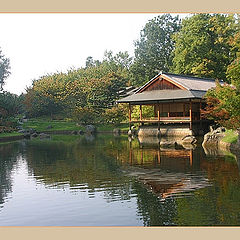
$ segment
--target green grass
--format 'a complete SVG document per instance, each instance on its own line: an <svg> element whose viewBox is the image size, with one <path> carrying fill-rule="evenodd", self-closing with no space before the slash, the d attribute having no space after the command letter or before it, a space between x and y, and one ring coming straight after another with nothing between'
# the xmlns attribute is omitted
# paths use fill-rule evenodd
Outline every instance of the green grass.
<svg viewBox="0 0 240 240"><path fill-rule="evenodd" d="M28 122L24 123L23 126L24 129L31 128L35 129L35 130L40 132L45 131L50 131L67 130L80 130L82 129L83 131L83 127L79 126L77 126L75 122L66 121L56 120L51 120L35 119L31 119L33 120L28 120ZM53 128L47 129L47 128L50 124L52 127Z"/></svg>
<svg viewBox="0 0 240 240"><path fill-rule="evenodd" d="M23 135L20 133L16 132L13 132L9 133L0 133L0 137L5 137L18 136Z"/></svg>
<svg viewBox="0 0 240 240"><path fill-rule="evenodd" d="M222 140L223 142L230 143L237 143L238 135L235 131L231 130L227 130L225 134L225 136Z"/></svg>
<svg viewBox="0 0 240 240"><path fill-rule="evenodd" d="M83 126L78 126L77 127L76 122L59 120L37 119L31 119L27 121L29 122L24 123L23 126L24 129L31 128L35 129L35 130L40 132L45 131L52 131L67 130L71 131L76 130L83 130L86 128ZM122 123L124 124L115 125L117 126L111 124L97 125L97 131L111 131L115 128L119 128L123 131L129 130L128 129L128 124L126 123ZM50 124L52 127L53 128L47 129L47 128Z"/></svg>
<svg viewBox="0 0 240 240"><path fill-rule="evenodd" d="M128 123L121 123L123 124L116 125L108 124L102 125L98 125L97 128L98 131L113 131L113 129L118 128L122 130L122 131L126 131L130 128L129 127Z"/></svg>

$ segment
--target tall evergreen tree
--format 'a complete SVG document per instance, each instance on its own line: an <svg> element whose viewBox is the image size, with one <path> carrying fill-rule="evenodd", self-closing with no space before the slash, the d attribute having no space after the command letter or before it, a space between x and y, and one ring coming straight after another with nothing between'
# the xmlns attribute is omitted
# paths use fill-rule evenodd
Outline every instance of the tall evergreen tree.
<svg viewBox="0 0 240 240"><path fill-rule="evenodd" d="M172 37L175 32L179 31L180 21L178 17L174 17L169 14L163 14L147 22L140 34L140 39L135 42L135 58L131 70L133 76L132 82L136 85L141 85L155 76L157 72L161 70L165 71L169 71L172 64L172 60L173 56L172 53L174 49L174 41Z"/></svg>

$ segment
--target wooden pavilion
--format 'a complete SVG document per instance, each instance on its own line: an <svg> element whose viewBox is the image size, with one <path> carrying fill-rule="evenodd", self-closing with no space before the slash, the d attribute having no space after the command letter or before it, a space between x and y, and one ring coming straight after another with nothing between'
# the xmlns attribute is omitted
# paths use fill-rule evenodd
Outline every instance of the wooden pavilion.
<svg viewBox="0 0 240 240"><path fill-rule="evenodd" d="M149 123L158 125L159 130L162 124L189 124L189 129L192 130L194 124L201 126L206 120L202 119L200 112L205 102L203 98L207 91L208 90L216 86L215 79L201 78L190 76L161 72L153 78L131 95L117 101L120 103L129 103L129 126L131 129L131 124L136 123L140 123L142 124ZM145 118L142 113L142 106L144 105L153 106L154 110L154 116L150 118ZM136 119L132 118L132 107L139 104L140 112L139 117ZM223 80L219 82L223 85Z"/></svg>

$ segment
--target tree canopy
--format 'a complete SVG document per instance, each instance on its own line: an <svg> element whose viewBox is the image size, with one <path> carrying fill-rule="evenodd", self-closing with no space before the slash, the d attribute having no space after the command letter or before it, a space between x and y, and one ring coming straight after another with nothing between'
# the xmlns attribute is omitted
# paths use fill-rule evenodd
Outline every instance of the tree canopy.
<svg viewBox="0 0 240 240"><path fill-rule="evenodd" d="M114 106L115 101L117 100L119 91L127 85L129 70L128 68L130 59L127 53L119 53L115 55L111 52L106 52L103 61L95 61L92 57L88 57L86 61L86 68L72 69L65 73L57 73L44 76L32 82L32 86L27 89L27 93L25 97L25 102L29 116L34 116L49 115L51 116L59 114L68 117L73 118L80 122L93 122L100 121L111 115L117 114L118 119L122 119L119 114L123 116L124 112L120 113Z"/></svg>
<svg viewBox="0 0 240 240"><path fill-rule="evenodd" d="M234 37L231 42L232 50L232 51L236 53L235 56L235 58L228 67L227 70L227 77L230 81L238 90L240 93L240 32L237 32L237 33Z"/></svg>
<svg viewBox="0 0 240 240"><path fill-rule="evenodd" d="M235 129L240 128L240 33L238 32L234 37L230 43L232 48L232 52L235 52L235 58L232 62L227 68L227 77L229 84L222 86L218 83L215 89L212 89L207 92L206 98L207 102L207 106L204 112L203 112L206 117L214 120L221 125L226 127L230 129Z"/></svg>
<svg viewBox="0 0 240 240"><path fill-rule="evenodd" d="M226 80L226 71L228 66L232 61L230 40L237 30L237 26L234 18L232 15L216 14L196 14L188 18L187 18L182 21L181 30L175 34L174 38L176 42L174 54L172 70L176 73L192 75L203 77L207 77Z"/></svg>
<svg viewBox="0 0 240 240"><path fill-rule="evenodd" d="M10 60L4 56L4 53L3 55L1 48L0 50L0 91L2 91L2 88L5 83L6 78L10 75Z"/></svg>
<svg viewBox="0 0 240 240"><path fill-rule="evenodd" d="M157 74L160 70L168 71L172 65L172 61L173 57L172 53L175 47L175 42L172 37L174 33L178 32L180 25L180 21L178 17L174 17L169 14L165 14L154 18L148 21L144 27L140 34L140 39L135 42L135 57L133 65L131 67L131 71L133 75L132 82L136 85L141 85L149 80Z"/></svg>

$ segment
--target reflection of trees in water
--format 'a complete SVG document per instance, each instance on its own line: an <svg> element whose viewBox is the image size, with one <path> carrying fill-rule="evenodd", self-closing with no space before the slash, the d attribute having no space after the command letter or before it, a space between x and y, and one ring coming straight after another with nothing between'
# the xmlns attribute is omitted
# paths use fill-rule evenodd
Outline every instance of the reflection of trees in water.
<svg viewBox="0 0 240 240"><path fill-rule="evenodd" d="M171 225L190 225L194 226L211 225L240 225L240 191L239 170L236 160L230 155L207 156L202 148L198 147L194 150L174 149L162 149L155 147L142 147L136 139L129 144L127 137L98 136L90 141L84 137L74 136L53 136L51 140L34 140L25 142L24 155L28 164L29 172L33 174L37 180L43 183L50 188L63 188L67 186L72 191L87 191L92 197L97 192L102 192L106 201L130 200L133 196L137 199L138 214L143 220L145 226ZM150 171L165 171L173 175L186 174L194 175L197 182L202 176L206 177L213 185L204 188L195 190L193 194L176 198L169 194L162 202L152 191L163 191L169 193L170 187L169 182L161 183L150 181L152 192L139 181L133 179L126 175L126 171L135 167ZM0 204L2 204L7 193L11 192L11 172L16 162L17 156L22 150L21 143L16 143L0 145L0 171L1 177ZM177 181L175 187L179 186Z"/></svg>
<svg viewBox="0 0 240 240"><path fill-rule="evenodd" d="M143 217L144 225L148 226L161 225L197 226L210 226L225 225L240 226L240 183L236 164L231 163L227 163L222 159L215 159L214 163L211 160L208 164L208 171L216 170L214 175L210 175L211 177L212 185L195 191L191 195L178 197L167 197L164 201L160 201L153 192L147 192L147 188L144 188L143 184L138 183L134 186L137 196L138 209L139 214ZM225 165L232 165L232 171L225 171L228 167ZM216 169L215 168L220 160L220 167Z"/></svg>
<svg viewBox="0 0 240 240"><path fill-rule="evenodd" d="M143 217L144 225L148 226L161 225L207 225L238 224L238 220L240 211L239 206L240 199L239 182L239 172L237 164L228 157L222 156L206 156L202 148L197 148L193 150L175 149L159 149L155 147L141 148L137 140L132 141L131 146L126 138L106 136L104 137L98 137L89 143L85 138L78 137L72 142L67 140L61 141L61 137L55 141L32 141L27 143L27 159L29 167L36 177L42 181L49 187L56 186L61 187L63 183L68 183L71 189L83 191L87 189L90 195L94 195L95 192L104 191L104 198L108 201L113 201L126 199L130 199L133 194L137 196L138 214ZM183 174L194 174L194 181L202 180L203 175L211 181L213 185L200 189L196 189L191 196L177 198L169 196L163 201L147 189L144 184L137 181L133 183L127 176L122 173L122 170L130 169L127 166L136 166L145 169L156 169L163 170L176 175ZM172 191L173 186L163 182L158 186L155 181L152 190L162 188L167 193ZM175 189L180 186L176 180Z"/></svg>
<svg viewBox="0 0 240 240"><path fill-rule="evenodd" d="M222 152L208 151L207 156L201 147L189 151L174 149L162 149L154 147L139 148L133 144L129 149L129 158L125 157L125 163L129 164L134 171L137 171L140 177L139 181L145 183L140 185L136 191L137 195L139 212L143 217L145 225L183 225L190 226L217 225L240 225L240 180L238 162L236 156ZM163 170L176 175L179 173L194 176L194 181L200 184L203 176L208 179L211 185L207 184L201 184L199 189L197 187L191 195L172 197L167 197L164 202L158 200L157 197L153 197L146 190L150 185L151 192L156 194L164 192L171 194L172 188L180 189L181 184L170 185L168 181L164 182L163 178L158 179L154 176L147 175L150 169L154 169L154 171ZM144 170L143 171L135 170L140 167ZM209 154L213 152L214 155ZM143 187L147 187L145 190Z"/></svg>
<svg viewBox="0 0 240 240"><path fill-rule="evenodd" d="M142 217L144 225L145 226L162 226L175 225L174 220L174 219L176 215L176 206L175 201L173 198L169 198L164 201L161 201L154 195L145 188L140 183L136 182L134 185L134 190L137 195L138 214Z"/></svg>
<svg viewBox="0 0 240 240"><path fill-rule="evenodd" d="M191 225L195 226L202 225L240 225L240 179L238 166L236 161L233 157L221 155L222 156L208 156L201 160L201 168L207 172L208 178L212 183L212 186L195 192L194 197L190 198L180 199L177 200L178 212L177 220L179 225ZM189 210L193 213L190 215Z"/></svg>
<svg viewBox="0 0 240 240"><path fill-rule="evenodd" d="M17 157L19 153L20 149L20 145L19 142L13 142L15 143L0 144L0 207L4 202L4 200L7 196L12 190L12 181L11 177L12 171L15 165L16 165Z"/></svg>
<svg viewBox="0 0 240 240"><path fill-rule="evenodd" d="M179 208L178 215L178 223L182 225L233 225L240 226L240 182L239 171L238 166L236 161L232 161L233 159L230 160L229 157L223 156L216 156L215 158L211 157L210 159L206 158L202 160L201 164L201 168L207 171L208 179L213 183L211 187L201 190L195 193L193 199L178 199L178 204ZM187 214L191 208L194 213L191 218L187 218Z"/></svg>
<svg viewBox="0 0 240 240"><path fill-rule="evenodd" d="M192 226L215 226L219 225L223 226L225 225L240 226L240 208L239 204L240 198L240 183L227 182L227 191L224 191L223 188L217 185L213 185L212 187L206 188L195 192L193 197L189 198L180 198L176 200L177 210L178 208L177 214L175 222L179 225Z"/></svg>
<svg viewBox="0 0 240 240"><path fill-rule="evenodd" d="M55 140L51 141L39 141L39 140L27 142L27 146L26 159L28 163L29 171L32 171L37 179L42 182L48 187L55 187L62 188L67 185L73 191L87 191L92 196L96 192L104 191L104 197L109 200L124 199L130 199L131 184L127 178L121 174L118 163L109 149L109 144L111 145L111 139L105 138L96 139L90 143L83 137L75 137L75 140L71 142L71 135L68 142L66 136L63 142L60 136L55 136Z"/></svg>

